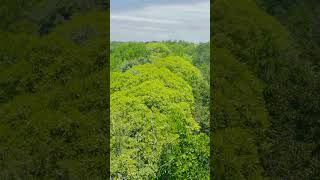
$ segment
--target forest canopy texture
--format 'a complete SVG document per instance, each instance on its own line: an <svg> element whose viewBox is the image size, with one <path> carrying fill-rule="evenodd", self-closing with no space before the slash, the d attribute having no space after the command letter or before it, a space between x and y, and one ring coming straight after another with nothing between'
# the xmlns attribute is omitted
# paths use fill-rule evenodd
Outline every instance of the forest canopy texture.
<svg viewBox="0 0 320 180"><path fill-rule="evenodd" d="M1 0L0 15L0 179L106 179L110 177L116 179L209 179L209 170L211 178L220 180L293 179L319 179L320 173L320 6L319 0L211 0L211 43L162 42L134 43L109 42L109 2L104 0ZM108 106L111 102L111 136L109 136ZM111 157L111 174L108 174L109 152ZM107 87L111 75L111 88ZM107 68L111 55L110 69ZM109 142L112 148L108 151Z"/></svg>
<svg viewBox="0 0 320 180"><path fill-rule="evenodd" d="M13 0L1 0L0 15L1 19L0 26L0 179L107 179L107 119L107 67L109 48L108 14L106 1L86 0L31 0L27 1Z"/></svg>
<svg viewBox="0 0 320 180"><path fill-rule="evenodd" d="M182 42L150 42L146 43L138 42L112 42L111 47L111 104L111 179L209 179L209 83L208 79L209 65L209 43L197 44L190 43Z"/></svg>
<svg viewBox="0 0 320 180"><path fill-rule="evenodd" d="M318 179L320 175L320 145L319 141L320 129L319 119L320 115L320 88L319 65L320 61L319 40L320 5L319 1L309 0L294 1L276 0L216 0L211 3L211 95L211 113L211 144L212 148L211 157L211 177L217 179Z"/></svg>

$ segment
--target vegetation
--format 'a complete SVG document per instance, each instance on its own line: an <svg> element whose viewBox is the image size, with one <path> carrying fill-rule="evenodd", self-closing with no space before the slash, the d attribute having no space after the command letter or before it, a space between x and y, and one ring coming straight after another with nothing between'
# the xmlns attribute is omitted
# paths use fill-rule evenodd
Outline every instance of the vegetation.
<svg viewBox="0 0 320 180"><path fill-rule="evenodd" d="M209 179L209 159L212 179L319 179L320 175L320 93L320 3L316 0L214 0L211 4L211 43L196 44L185 42L150 42L146 43L130 42L112 42L109 49L109 33L108 0L2 0L0 12L0 179L106 179L110 177L114 179ZM111 109L111 133L109 137L109 109ZM112 161L109 174L109 151ZM110 77L111 70L111 87L107 87ZM212 89L209 96L209 84ZM209 135L211 146L209 151ZM111 58L109 68L109 53Z"/></svg>
<svg viewBox="0 0 320 180"><path fill-rule="evenodd" d="M0 45L0 157L0 179L107 179L107 156L106 152L108 140L107 133L107 101L106 96L108 92L107 79L108 35L107 27L108 21L107 5L96 1L59 1L33 0L29 1L5 0L1 2L0 14L3 18L1 22Z"/></svg>
<svg viewBox="0 0 320 180"><path fill-rule="evenodd" d="M213 58L211 75L212 81L212 147L212 176L216 179L317 179L319 175L319 126L320 103L319 94L320 87L319 70L319 19L319 3L312 0L295 1L253 0L215 0L211 5L212 42L215 47L211 48L211 54Z"/></svg>
<svg viewBox="0 0 320 180"><path fill-rule="evenodd" d="M150 42L146 43L132 42L120 43L115 41L111 45L111 65L112 69L111 78L111 179L209 179L209 82L207 77L209 68L209 43L199 45L185 42Z"/></svg>

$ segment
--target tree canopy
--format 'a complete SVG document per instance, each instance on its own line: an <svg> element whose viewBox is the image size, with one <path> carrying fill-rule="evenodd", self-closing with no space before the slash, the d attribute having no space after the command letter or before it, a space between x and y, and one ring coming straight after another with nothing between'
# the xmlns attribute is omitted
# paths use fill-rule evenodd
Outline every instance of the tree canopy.
<svg viewBox="0 0 320 180"><path fill-rule="evenodd" d="M114 49L115 55L111 55L111 61L123 61L118 55L127 58L127 53L119 54L117 53L128 48L128 53L132 49L136 50L140 48L142 54L137 53L137 57L143 57L149 60L135 64L127 70L121 69L112 72L111 77L111 165L111 178L118 179L124 178L133 179L161 179L165 178L192 179L209 179L209 137L203 128L209 128L208 124L209 120L202 118L199 123L195 117L197 107L196 103L202 94L197 93L200 84L206 83L201 72L187 59L174 55L168 46L164 43L155 42L149 43L129 43L116 43ZM128 63L135 62L135 58L130 57L125 61ZM202 128L200 124L205 124L208 126ZM209 93L208 85L206 87L207 93Z"/></svg>
<svg viewBox="0 0 320 180"><path fill-rule="evenodd" d="M4 13L4 21L1 21L0 46L0 150L1 157L0 166L0 179L107 179L107 156L106 152L108 140L107 133L107 101L106 97L108 90L107 83L107 58L109 50L107 40L109 35L106 26L108 22L107 11L102 9L104 5L85 6L90 1L82 1L83 8L78 9L78 1L59 2L45 1L2 1L0 14ZM54 23L60 15L65 16L59 23ZM51 11L43 11L37 7L45 7ZM34 14L37 14L38 19L34 19ZM48 17L56 16L53 19Z"/></svg>

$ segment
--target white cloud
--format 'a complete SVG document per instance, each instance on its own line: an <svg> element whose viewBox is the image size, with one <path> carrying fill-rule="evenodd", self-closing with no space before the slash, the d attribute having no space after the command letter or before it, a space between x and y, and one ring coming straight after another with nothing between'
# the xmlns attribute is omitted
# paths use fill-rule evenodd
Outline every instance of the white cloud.
<svg viewBox="0 0 320 180"><path fill-rule="evenodd" d="M170 20L166 20L151 18L139 17L135 16L137 17L131 16L111 15L111 21L121 20L126 21L144 22L149 23L153 23L170 24L176 24L180 22L177 21Z"/></svg>
<svg viewBox="0 0 320 180"><path fill-rule="evenodd" d="M203 0L198 2L192 2L176 4L159 4L140 7L125 11L111 11L111 39L118 41L150 41L154 40L158 41L163 40L171 40L202 41L209 41L210 35L210 0L204 1Z"/></svg>

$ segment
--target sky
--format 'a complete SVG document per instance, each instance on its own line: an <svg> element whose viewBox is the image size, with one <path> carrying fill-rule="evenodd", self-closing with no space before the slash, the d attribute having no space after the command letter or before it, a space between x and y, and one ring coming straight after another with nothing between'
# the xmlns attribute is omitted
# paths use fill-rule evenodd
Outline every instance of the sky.
<svg viewBox="0 0 320 180"><path fill-rule="evenodd" d="M210 0L111 0L111 41L151 41L174 40L181 40L193 42L208 42L210 38Z"/></svg>

